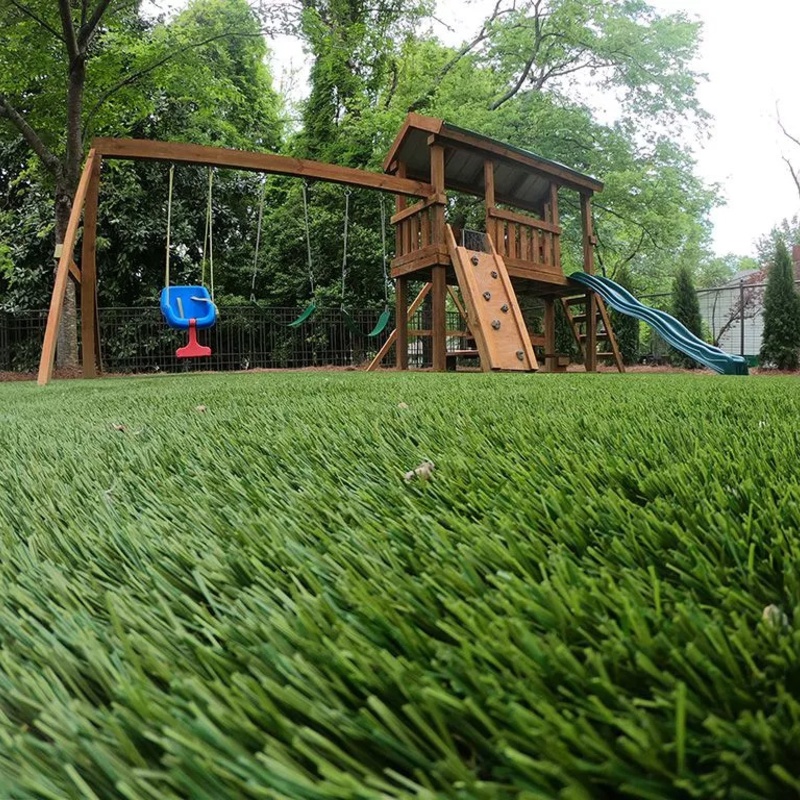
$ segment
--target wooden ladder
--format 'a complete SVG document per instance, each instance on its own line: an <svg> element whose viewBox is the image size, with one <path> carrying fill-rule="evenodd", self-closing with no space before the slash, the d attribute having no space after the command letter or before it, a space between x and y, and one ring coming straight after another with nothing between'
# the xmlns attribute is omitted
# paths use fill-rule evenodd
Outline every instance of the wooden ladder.
<svg viewBox="0 0 800 800"><path fill-rule="evenodd" d="M596 355L597 361L613 362L620 373L625 371L617 341L612 328L607 308L603 300L599 295L595 295L596 319ZM568 322L586 363L587 359L586 342L587 338L586 325L588 320L587 311L589 302L587 293L582 295L560 298ZM606 342L610 345L610 350L599 350L600 346ZM574 312L575 307L583 307L578 314Z"/></svg>

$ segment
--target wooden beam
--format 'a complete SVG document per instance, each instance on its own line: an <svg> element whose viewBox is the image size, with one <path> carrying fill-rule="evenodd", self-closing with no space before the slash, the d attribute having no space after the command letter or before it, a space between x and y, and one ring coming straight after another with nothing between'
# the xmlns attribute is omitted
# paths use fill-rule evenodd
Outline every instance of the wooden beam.
<svg viewBox="0 0 800 800"><path fill-rule="evenodd" d="M487 211L488 215L493 218L505 220L535 228L561 236L562 228L558 225L546 220L541 220L537 218L512 212L494 207L490 207Z"/></svg>
<svg viewBox="0 0 800 800"><path fill-rule="evenodd" d="M308 160L277 155L183 143L148 140L101 138L92 142L97 154L108 158L178 162L285 175L309 179L313 179L412 196L427 197L434 193L431 185L423 182L384 174Z"/></svg>
<svg viewBox="0 0 800 800"><path fill-rule="evenodd" d="M70 259L69 266L69 273L71 277L76 281L80 286L82 282L82 275L81 271L75 263L74 260Z"/></svg>
<svg viewBox="0 0 800 800"><path fill-rule="evenodd" d="M434 266L432 270L432 364L434 371L446 371L446 300L447 296L446 267L442 266Z"/></svg>
<svg viewBox="0 0 800 800"><path fill-rule="evenodd" d="M410 206L404 208L391 216L390 221L393 225L417 213L434 204L442 204L446 203L446 196L443 194L436 194Z"/></svg>
<svg viewBox="0 0 800 800"><path fill-rule="evenodd" d="M40 361L37 381L39 385L46 385L52 377L57 340L61 319L70 263L73 259L73 254L84 203L96 157L96 150L90 150L75 194L61 253L57 268L47 321Z"/></svg>
<svg viewBox="0 0 800 800"><path fill-rule="evenodd" d="M93 160L87 192L84 211L81 266L83 279L81 285L81 355L83 378L94 378L97 374L96 350L98 345L95 339L97 317L96 300L96 254L97 220L100 172L102 158L98 156Z"/></svg>

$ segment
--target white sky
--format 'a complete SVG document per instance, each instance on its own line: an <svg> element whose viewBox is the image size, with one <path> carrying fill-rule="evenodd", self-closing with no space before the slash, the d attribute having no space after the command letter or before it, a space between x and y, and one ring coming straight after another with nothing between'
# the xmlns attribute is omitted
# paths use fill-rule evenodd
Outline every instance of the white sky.
<svg viewBox="0 0 800 800"><path fill-rule="evenodd" d="M800 199L781 155L790 156L800 169L800 150L781 135L776 122L776 102L786 127L800 138L800 4L795 0L763 0L753 7L727 0L651 0L664 11L683 10L705 22L698 69L708 75L709 80L700 90L702 106L713 115L712 138L696 148L698 171L705 180L719 184L726 204L712 213L715 251L720 255L731 252L743 255L754 254L754 241L782 219L800 211ZM494 5L495 0L438 0L437 18L452 21L455 31L438 24L433 31L448 44L459 44L478 29L486 9ZM290 92L293 97L303 96L306 71L298 42L284 39L271 42L276 78L293 83Z"/></svg>

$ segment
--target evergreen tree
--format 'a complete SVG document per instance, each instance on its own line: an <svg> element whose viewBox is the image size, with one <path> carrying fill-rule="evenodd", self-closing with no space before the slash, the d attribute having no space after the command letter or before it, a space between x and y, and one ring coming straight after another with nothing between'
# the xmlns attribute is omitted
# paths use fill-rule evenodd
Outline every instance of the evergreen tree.
<svg viewBox="0 0 800 800"><path fill-rule="evenodd" d="M781 238L776 241L773 263L769 271L768 279L764 300L764 327L760 359L762 364L775 366L779 369L794 370L798 369L798 350L800 346L800 298L795 290L793 265L785 241Z"/></svg>
<svg viewBox="0 0 800 800"><path fill-rule="evenodd" d="M691 272L688 267L682 267L675 276L672 293L672 315L692 333L702 338L702 320L700 312L699 303ZM677 350L673 350L673 363L693 369L697 365L694 360Z"/></svg>
<svg viewBox="0 0 800 800"><path fill-rule="evenodd" d="M611 323L624 364L628 365L635 364L638 358L640 325L639 320L628 315L621 314L611 310ZM626 263L615 272L614 280L626 289L635 295L636 290L631 272Z"/></svg>

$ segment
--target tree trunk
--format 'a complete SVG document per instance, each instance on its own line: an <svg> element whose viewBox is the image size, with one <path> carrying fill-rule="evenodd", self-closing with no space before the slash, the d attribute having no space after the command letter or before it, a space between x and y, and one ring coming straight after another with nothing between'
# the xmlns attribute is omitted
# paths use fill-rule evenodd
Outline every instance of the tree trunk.
<svg viewBox="0 0 800 800"><path fill-rule="evenodd" d="M75 284L73 280L68 280L66 290L56 350L56 364L58 368L74 369L78 366L77 308ZM56 190L55 205L55 241L56 245L63 243L71 211L73 194L59 182Z"/></svg>
<svg viewBox="0 0 800 800"><path fill-rule="evenodd" d="M70 65L67 100L67 125L66 156L62 179L57 182L55 204L56 244L63 243L80 174L83 152L81 129L82 111L86 72L85 67L85 52L80 52ZM68 279L64 302L56 353L56 363L59 368L78 368L77 308L75 282Z"/></svg>

